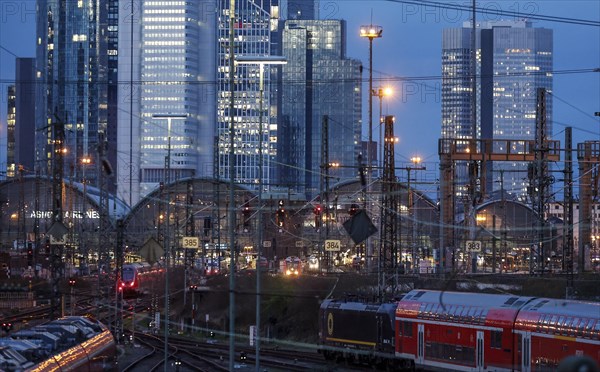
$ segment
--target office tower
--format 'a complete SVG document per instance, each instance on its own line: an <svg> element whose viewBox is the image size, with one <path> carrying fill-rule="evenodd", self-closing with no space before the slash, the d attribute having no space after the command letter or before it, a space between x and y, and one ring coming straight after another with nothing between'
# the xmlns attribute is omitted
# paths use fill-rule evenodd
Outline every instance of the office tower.
<svg viewBox="0 0 600 372"><path fill-rule="evenodd" d="M7 88L7 132L6 163L6 177L9 178L15 177L16 173L15 152L15 135L16 113L16 104L15 85L9 85Z"/></svg>
<svg viewBox="0 0 600 372"><path fill-rule="evenodd" d="M533 28L528 21L486 21L478 24L476 29L477 55L476 75L477 79L477 139L501 139L534 140L536 117L536 97L538 88L552 89L553 49L553 34L551 29ZM471 112L471 22L465 22L463 28L443 29L442 50L442 123L441 138L467 139L471 138L472 117ZM500 170L504 170L503 182L505 190L520 198L525 198L527 185L527 163L494 162L492 166L492 175L487 180L488 190L500 191ZM548 96L547 105L548 138L552 136L552 99ZM458 183L466 186L468 177L464 168L457 167ZM494 148L497 153L506 149ZM515 143L518 147L523 144Z"/></svg>
<svg viewBox="0 0 600 372"><path fill-rule="evenodd" d="M172 182L191 177L211 177L213 173L216 57L215 1L189 2L166 2L143 0L135 0L132 6L129 0L120 4L122 13L131 8L138 10L129 21L125 17L119 37L119 80L121 84L119 104L118 157L119 180L118 195L127 203L132 205L167 181ZM167 118L157 118L156 115L185 115L185 119L172 119L170 131ZM171 161L167 168L166 159L169 151Z"/></svg>
<svg viewBox="0 0 600 372"><path fill-rule="evenodd" d="M219 0L217 26L218 43L217 48L217 110L218 166L215 176L222 180L230 179L230 133L231 115L230 106L232 89L234 93L234 151L235 155L234 170L234 181L254 189L261 178L266 190L274 183L272 162L276 155L278 138L277 107L275 103L271 73L276 67L265 65L264 70L264 87L263 98L262 133L260 133L260 114L259 65L238 65L235 69L235 86L230 86L230 31L235 34L234 52L236 56L249 56L258 57L271 55L277 50L274 44L278 27L279 9L278 0L266 0L262 1L240 0L236 1L234 29L230 30L230 0ZM259 176L259 144L262 139L263 173Z"/></svg>
<svg viewBox="0 0 600 372"><path fill-rule="evenodd" d="M318 20L318 1L312 0L287 0L287 20Z"/></svg>
<svg viewBox="0 0 600 372"><path fill-rule="evenodd" d="M16 58L15 93L15 115L14 138L15 142L14 153L14 163L23 167L27 173L33 172L35 163L35 151L33 139L35 135L35 58Z"/></svg>
<svg viewBox="0 0 600 372"><path fill-rule="evenodd" d="M343 20L287 20L284 25L282 33L282 50L289 63L282 68L283 89L281 107L282 122L280 126L278 154L279 158L281 183L300 187L297 191L306 193L307 197L311 197L319 193L321 174L323 170L322 144L323 138L322 132L323 116L328 116L329 162L340 164L339 168L330 170L330 174L335 181L355 178L357 174L357 158L360 151L361 117L361 61L346 58L346 26Z"/></svg>
<svg viewBox="0 0 600 372"><path fill-rule="evenodd" d="M59 122L64 128L65 138L64 169L68 176L78 181L83 180L85 169L101 163L100 156L108 162L114 161L116 154L114 139L116 124L115 108L117 87L116 72L118 8L116 0L98 0L85 3L81 1L71 2L52 0L40 0L37 7L36 100L36 166L42 174L50 172L53 147L53 131ZM93 185L97 182L97 173L89 170L85 178ZM114 181L107 184L109 190L114 191ZM91 163L82 162L82 159L91 159Z"/></svg>
<svg viewBox="0 0 600 372"><path fill-rule="evenodd" d="M36 97L36 168L43 174L51 174L54 142L54 131L59 125L64 128L64 174L78 181L83 178L84 168L90 165L81 159L92 158L91 164L100 164L100 157L109 162L116 157L116 147L114 143L116 123L115 108L117 87L116 72L118 17L118 0L65 1L61 0L39 0L37 4ZM88 171L86 178L92 184L97 183L97 173ZM112 191L115 185L113 181L106 186Z"/></svg>

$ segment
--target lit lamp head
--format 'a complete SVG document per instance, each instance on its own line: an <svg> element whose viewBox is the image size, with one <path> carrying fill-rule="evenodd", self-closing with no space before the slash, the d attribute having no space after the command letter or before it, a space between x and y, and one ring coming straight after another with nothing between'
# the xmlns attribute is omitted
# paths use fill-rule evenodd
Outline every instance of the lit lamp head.
<svg viewBox="0 0 600 372"><path fill-rule="evenodd" d="M421 157L417 156L412 156L414 157L410 157L412 158L410 159L412 163L416 165L417 164L421 163Z"/></svg>
<svg viewBox="0 0 600 372"><path fill-rule="evenodd" d="M360 27L360 37L363 37L371 39L378 38L382 37L382 34L383 30L381 26L373 25L364 25Z"/></svg>

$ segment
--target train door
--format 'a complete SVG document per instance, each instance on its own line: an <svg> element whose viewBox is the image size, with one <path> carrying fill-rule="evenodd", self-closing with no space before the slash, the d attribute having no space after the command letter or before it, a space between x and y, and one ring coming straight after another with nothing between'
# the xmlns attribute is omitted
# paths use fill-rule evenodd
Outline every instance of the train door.
<svg viewBox="0 0 600 372"><path fill-rule="evenodd" d="M531 333L526 331L522 339L522 350L521 354L522 358L521 363L521 372L531 372Z"/></svg>
<svg viewBox="0 0 600 372"><path fill-rule="evenodd" d="M423 363L424 355L424 325L422 324L418 324L418 334L417 355L417 361L418 365Z"/></svg>
<svg viewBox="0 0 600 372"><path fill-rule="evenodd" d="M477 331L476 357L476 369L479 371L483 371L485 370L484 359L484 332L482 331Z"/></svg>

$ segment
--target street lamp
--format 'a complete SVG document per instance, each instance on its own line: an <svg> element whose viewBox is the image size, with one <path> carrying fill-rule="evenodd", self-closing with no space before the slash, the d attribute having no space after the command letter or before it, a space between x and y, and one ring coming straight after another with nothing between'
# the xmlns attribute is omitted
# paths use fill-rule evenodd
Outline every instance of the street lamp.
<svg viewBox="0 0 600 372"><path fill-rule="evenodd" d="M373 89L373 55L372 51L373 47L373 39L382 37L383 30L381 26L374 25L365 25L360 27L360 37L368 38L369 42L369 86L368 93L369 91L368 100L369 105L368 108L368 132L367 155L367 162L368 166L367 171L367 195L370 185L372 165L372 156L371 152L372 140L372 105L373 95L371 94ZM367 237L367 256L372 259L373 251L373 246L370 244L371 240ZM371 259L367 260L369 270L371 266ZM364 200L367 200L366 195Z"/></svg>
<svg viewBox="0 0 600 372"><path fill-rule="evenodd" d="M259 131L258 172L258 204L258 236L256 268L256 341L255 339L256 352L255 359L256 371L260 371L260 276L260 266L261 260L263 239L262 234L263 230L262 213L263 166L263 112L264 90L264 65L282 65L287 63L286 57L281 56L239 56L235 58L235 64L240 65L244 64L251 65L259 65Z"/></svg>
<svg viewBox="0 0 600 372"><path fill-rule="evenodd" d="M384 120L382 112L383 104L383 97L390 97L393 93L392 87L380 87L371 91L371 95L379 98L379 144L378 142L379 150L379 157L378 155L379 163L379 167L383 167L383 142L382 131Z"/></svg>
<svg viewBox="0 0 600 372"><path fill-rule="evenodd" d="M86 168L92 164L92 160L90 156L86 154L81 160L82 170L83 197L82 204L83 215L82 218L82 235L80 239L80 246L85 245L84 251L80 253L80 270L83 273L85 266L87 266L88 254L87 244L81 244L81 242L83 239L83 232L88 230L86 226L87 216L87 181L85 173L86 172ZM81 256L86 256L83 260Z"/></svg>
<svg viewBox="0 0 600 372"><path fill-rule="evenodd" d="M170 201L170 193L167 191L166 216L166 221L164 245L165 245L165 297L164 304L165 312L164 316L165 320L164 339L165 339L164 354L164 367L167 372L168 358L168 345L169 323L169 265L171 252L170 248L169 229ZM179 119L186 119L188 115L160 114L152 114L153 119L167 119L167 155L165 159L165 187L169 188L170 178L171 154L171 130L172 120Z"/></svg>

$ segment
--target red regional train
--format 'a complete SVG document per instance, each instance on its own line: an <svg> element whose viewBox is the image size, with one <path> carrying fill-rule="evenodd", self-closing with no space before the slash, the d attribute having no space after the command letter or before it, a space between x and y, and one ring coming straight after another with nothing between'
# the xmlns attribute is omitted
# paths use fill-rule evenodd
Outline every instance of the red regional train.
<svg viewBox="0 0 600 372"><path fill-rule="evenodd" d="M123 291L125 297L134 297L138 295L142 292L142 287L144 278L162 271L161 266L153 266L145 262L138 262L134 263L122 265L121 280L118 287Z"/></svg>
<svg viewBox="0 0 600 372"><path fill-rule="evenodd" d="M587 371L596 371L600 362L600 303L505 295L446 292L427 290L413 290L405 295L394 305L396 314L390 315L389 304L361 304L327 300L322 303L319 318L319 335L323 353L327 359L350 360L387 367L412 369L468 371L555 371L561 363L575 356L583 357L574 363L589 363ZM389 343L393 343L393 352L389 352Z"/></svg>

